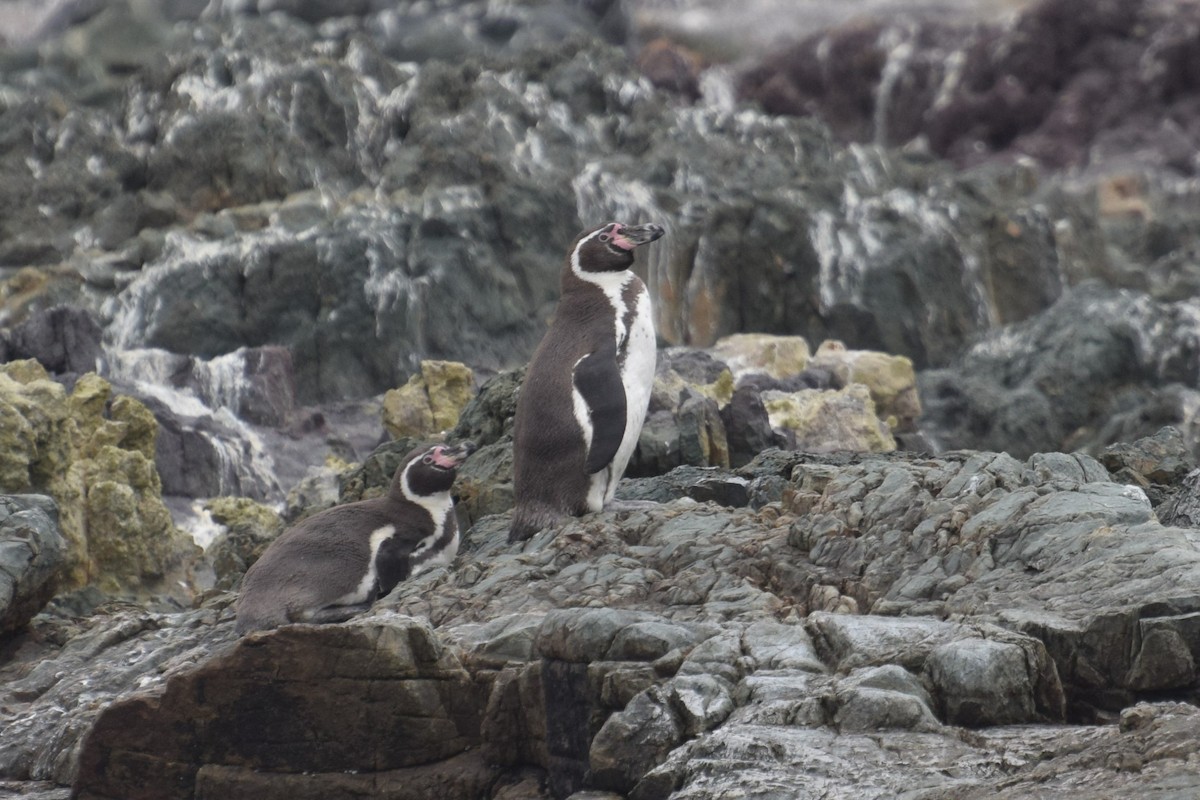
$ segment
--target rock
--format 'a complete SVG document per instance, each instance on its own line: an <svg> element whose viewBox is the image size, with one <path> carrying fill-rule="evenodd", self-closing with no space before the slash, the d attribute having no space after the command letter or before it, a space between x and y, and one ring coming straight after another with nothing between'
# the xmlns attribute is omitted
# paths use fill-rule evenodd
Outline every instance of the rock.
<svg viewBox="0 0 1200 800"><path fill-rule="evenodd" d="M107 61L122 48L83 49L33 64L5 82L14 94L2 127L14 132L0 167L11 180L1 207L0 261L61 265L63 295L102 308L106 336L118 349L155 348L210 360L248 348L283 346L293 356L296 401L303 405L373 396L404 383L426 359L456 360L490 372L525 363L552 310L563 247L583 220L651 215L669 220L671 246L644 263L664 343L705 346L747 328L907 356L919 367L945 364L978 333L1045 308L1061 291L1063 273L1096 275L1091 259L1067 255L1106 252L1090 203L1061 192L1048 202L1027 171L1008 169L964 178L920 155L838 147L823 126L741 110L664 103L621 50L563 32L602 33L630 13L619 3L376 7L358 15L307 22L294 1L266 17L231 12L240 2L202 16L190 38L131 5L129 28L155 34L131 47L131 63ZM104 16L105 42L120 38L111 12ZM14 295L5 305L20 314L32 306ZM908 307L935 309L929 315L897 315ZM42 102L51 89L64 99L59 105ZM470 314L456 300L475 297Z"/></svg>
<svg viewBox="0 0 1200 800"><path fill-rule="evenodd" d="M1133 374L1149 385L1196 384L1200 377L1185 341L1196 334L1192 313L1185 305L1156 302L1145 296L1090 284L1075 288L1058 302L1051 311L981 341L965 353L952 370L933 370L920 374L918 382L924 406L923 425L944 448L1005 450L1021 458L1037 451L1071 450L1076 440L1095 453L1110 442L1103 423L1120 400L1117 390L1124 387ZM1149 436L1164 425L1174 425L1184 431L1189 451L1196 452L1197 433L1190 432L1188 420L1156 417L1150 430L1138 431L1135 436Z"/></svg>
<svg viewBox="0 0 1200 800"><path fill-rule="evenodd" d="M419 766L454 756L478 741L478 717L472 715L470 677L425 624L401 618L392 621L334 626L290 626L265 636L248 636L207 661L200 669L177 674L152 691L112 704L101 716L81 751L74 791L82 797L125 796L149 792L163 798L192 797L201 765L222 764L261 771L291 771L287 765L307 763L309 773L343 773L348 769L375 772ZM376 698L369 687L385 679L389 691ZM156 763L157 769L127 771L130 765ZM293 732L307 730L306 742L295 742ZM274 688L265 695L260 687L268 679ZM340 680L327 681L333 671ZM126 783L136 774L136 785Z"/></svg>
<svg viewBox="0 0 1200 800"><path fill-rule="evenodd" d="M217 580L215 588L219 590L235 588L243 574L262 554L269 545L284 530L284 522L273 509L247 498L219 497L208 501L203 505L216 523L224 527L225 531L217 536L205 553L211 561Z"/></svg>
<svg viewBox="0 0 1200 800"><path fill-rule="evenodd" d="M83 309L69 306L57 306L34 314L18 325L6 336L0 337L6 341L4 360L35 359L50 372L75 375L95 371L101 354L101 327L92 315Z"/></svg>
<svg viewBox="0 0 1200 800"><path fill-rule="evenodd" d="M484 382L478 393L467 404L460 413L459 421L451 435L452 439L466 438L479 444L481 448L498 441L505 436L511 436L519 388L524 378L524 368L502 372Z"/></svg>
<svg viewBox="0 0 1200 800"><path fill-rule="evenodd" d="M833 699L836 707L832 722L843 733L890 730L939 731L940 724L932 709L933 703L925 689L916 677L902 668L893 665L856 670L844 680L839 682Z"/></svg>
<svg viewBox="0 0 1200 800"><path fill-rule="evenodd" d="M1128 475L1132 478L1131 483L1154 484L1175 484L1195 467L1195 459L1189 451L1182 434L1178 429L1169 426L1161 429L1152 436L1137 440L1130 444L1117 443L1106 448L1100 455L1100 461L1113 475Z"/></svg>
<svg viewBox="0 0 1200 800"><path fill-rule="evenodd" d="M1045 0L1024 5L1009 23L953 24L941 12L902 23L882 17L853 20L824 31L794 37L794 42L757 56L738 78L738 96L759 103L771 113L820 116L844 139L900 145L921 140L934 154L965 164L1027 157L1048 168L1080 167L1124 159L1149 165L1182 164L1180 148L1196 143L1186 134L1164 132L1140 119L1160 117L1186 104L1177 65L1193 38L1194 12L1168 13L1151 3L1108 3L1084 19L1078 0ZM1101 123L1082 124L1077 113L1087 107ZM1123 33L1137 26L1146 34L1132 42ZM1139 72L1138 64L1153 64Z"/></svg>
<svg viewBox="0 0 1200 800"><path fill-rule="evenodd" d="M1200 470L1194 469L1185 476L1175 494L1158 508L1158 518L1165 525L1176 526L1188 528L1200 527Z"/></svg>
<svg viewBox="0 0 1200 800"><path fill-rule="evenodd" d="M157 428L154 418L142 404L126 396L112 397L110 383L92 373L80 377L69 395L33 361L0 364L0 414L6 418L5 432L17 439L4 446L10 457L1 472L0 488L12 492L40 491L52 496L59 507L61 531L67 543L63 588L73 588L95 581L107 590L136 589L162 582L168 571L194 554L186 536L176 529L162 499L162 485L154 462Z"/></svg>
<svg viewBox="0 0 1200 800"><path fill-rule="evenodd" d="M930 655L927 665L928 673L938 695L944 704L942 716L951 724L979 727L1026 722L1034 717L1034 691L1027 670L1025 653L1017 645L983 640L967 640L940 645Z"/></svg>
<svg viewBox="0 0 1200 800"><path fill-rule="evenodd" d="M687 497L700 502L711 502L730 507L744 507L750 504L750 481L720 468L681 466L658 478L632 478L622 481L618 489L617 498L622 500L645 501L665 503L678 498Z"/></svg>
<svg viewBox="0 0 1200 800"><path fill-rule="evenodd" d="M233 639L233 624L213 626L217 613L213 608L169 616L125 609L114 614L92 618L60 648L38 664L6 665L5 705L15 711L35 709L35 713L17 713L6 721L6 736L0 744L0 774L20 780L45 780L69 786L76 778L83 741L99 715L118 697L160 687L172 673L190 670L214 654L224 651ZM76 702L84 694L90 699L87 703ZM43 746L53 740L54 746Z"/></svg>
<svg viewBox="0 0 1200 800"><path fill-rule="evenodd" d="M448 431L457 425L460 413L473 396L474 376L467 366L457 363L425 360L421 362L419 375L414 375L402 388L390 390L385 394L383 404L383 421L385 427L394 438L408 437L421 438Z"/></svg>
<svg viewBox="0 0 1200 800"><path fill-rule="evenodd" d="M787 439L772 428L769 414L758 390L750 386L742 386L735 390L729 404L722 411L722 419L724 423L730 452L730 466L739 467L750 462L761 452L769 448L782 446Z"/></svg>
<svg viewBox="0 0 1200 800"><path fill-rule="evenodd" d="M743 333L722 337L708 350L714 357L728 365L737 379L747 374L764 373L775 378L788 378L800 375L807 367L812 354L804 338L796 336L784 336L761 334Z"/></svg>
<svg viewBox="0 0 1200 800"><path fill-rule="evenodd" d="M294 523L307 516L324 510L337 504L339 495L338 482L338 475L340 471L328 465L309 467L302 479L288 491L285 508L282 515L284 520L289 523Z"/></svg>
<svg viewBox="0 0 1200 800"><path fill-rule="evenodd" d="M733 703L726 687L710 676L686 676L673 679L662 687L652 687L634 697L623 710L610 716L593 740L589 754L592 778L599 787L625 793L632 789L645 773L663 761L681 742L711 730L725 720L733 709Z"/></svg>
<svg viewBox="0 0 1200 800"><path fill-rule="evenodd" d="M663 474L675 467L684 465L729 467L730 460L724 424L717 402L701 395L688 393L676 411L656 411L648 414L640 434L637 447L626 474L632 477Z"/></svg>
<svg viewBox="0 0 1200 800"><path fill-rule="evenodd" d="M52 499L41 495L2 495L0 499L0 638L7 638L12 632L22 629L56 592L65 564L66 544L58 529L58 510Z"/></svg>
<svg viewBox="0 0 1200 800"><path fill-rule="evenodd" d="M514 503L512 442L506 439L478 449L459 469L453 494L460 503L460 508L472 522L489 515L503 513L513 509Z"/></svg>
<svg viewBox="0 0 1200 800"><path fill-rule="evenodd" d="M872 785L898 797L920 777L895 752L946 766L924 776L920 791L950 797L990 787L1003 759L1027 752L1005 780L1033 780L1027 769L1092 775L1065 754L1097 746L1102 762L1120 752L1117 729L1064 722L1105 718L1152 692L1185 691L1194 679L1196 545L1190 531L1162 527L1137 488L1113 483L1100 463L1081 455L1041 454L1022 462L1001 453L823 455L772 450L740 472L747 481L782 480L781 498L751 510L675 498L657 506L585 515L521 544L507 544L507 515L485 516L467 531L456 564L401 583L368 614L345 625L293 626L231 644L227 594L215 593L204 611L113 618L102 606L92 624L41 615L33 624L62 650L0 667L0 682L8 691L0 716L18 737L0 746L0 774L35 779L77 774L80 796L123 796L117 766L132 758L170 760L163 782L195 791L339 792L443 780L469 794L484 785L523 786L533 769L558 796L608 787L632 798L723 790L723 776L736 774L739 786L765 785L844 796ZM272 721L351 737L317 756L260 728ZM416 695L391 684L413 681L395 658L397 648L449 667ZM1164 709L1162 727L1129 718L1157 742L1182 741L1197 726ZM360 721L402 705L412 725L366 731ZM106 672L96 703L80 703L85 661ZM793 781L778 762L800 763L825 765ZM254 741L212 725L213 718L250 726ZM393 676L383 696L349 682L378 683L381 668ZM242 723L222 703L255 708L256 723ZM681 468L673 479L683 492L703 479ZM189 664L164 659L202 646L205 655ZM371 749L376 738L390 749L386 758ZM353 761L366 751L379 767ZM394 761L423 752L421 764ZM79 735L95 728L80 750Z"/></svg>
<svg viewBox="0 0 1200 800"><path fill-rule="evenodd" d="M720 408L729 402L732 394L732 376L725 365L703 352L682 348L669 348L660 353L647 416L637 446L626 473L631 477L661 475L680 465L729 467L728 443Z"/></svg>
<svg viewBox="0 0 1200 800"><path fill-rule="evenodd" d="M264 500L280 492L278 482L273 474L272 463L265 455L260 438L225 409L214 411L186 395L162 396L158 392L139 398L159 423L155 454L164 494L192 498L202 498L226 495L241 495Z"/></svg>
<svg viewBox="0 0 1200 800"><path fill-rule="evenodd" d="M921 415L921 407L916 384L916 378L911 360L905 357L870 351L850 351L840 342L830 340L822 343L806 368L808 371L827 370L837 376L838 388L851 384L867 385L879 417L886 422L892 431L910 431L915 429L916 421Z"/></svg>
<svg viewBox="0 0 1200 800"><path fill-rule="evenodd" d="M763 393L763 403L770 416L771 426L787 435L797 449L813 452L827 452L839 450L874 452L888 452L896 449L896 445L886 425L879 420L868 388L861 384L852 384L844 389L836 391L804 390L792 393L769 391Z"/></svg>
<svg viewBox="0 0 1200 800"><path fill-rule="evenodd" d="M398 439L380 444L360 466L338 476L340 502L345 503L381 496L385 493L393 478L396 470L403 462L405 458L419 443L412 439Z"/></svg>
<svg viewBox="0 0 1200 800"><path fill-rule="evenodd" d="M1171 624L1172 620L1147 620L1147 624L1142 626L1142 644L1132 665L1128 683L1130 688L1142 691L1172 689L1188 686L1194 683L1196 678L1195 660L1187 640ZM1193 626L1185 624L1193 620L1185 620L1184 634Z"/></svg>

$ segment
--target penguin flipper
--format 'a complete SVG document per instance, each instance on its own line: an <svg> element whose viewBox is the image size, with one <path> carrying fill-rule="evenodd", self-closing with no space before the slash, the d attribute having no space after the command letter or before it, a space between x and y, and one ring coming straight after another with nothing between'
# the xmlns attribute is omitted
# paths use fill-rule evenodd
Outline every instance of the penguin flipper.
<svg viewBox="0 0 1200 800"><path fill-rule="evenodd" d="M627 403L616 354L616 348L614 343L581 359L575 366L573 378L575 388L584 401L590 416L592 432L587 454L586 467L588 474L597 473L610 464L618 451L625 432Z"/></svg>

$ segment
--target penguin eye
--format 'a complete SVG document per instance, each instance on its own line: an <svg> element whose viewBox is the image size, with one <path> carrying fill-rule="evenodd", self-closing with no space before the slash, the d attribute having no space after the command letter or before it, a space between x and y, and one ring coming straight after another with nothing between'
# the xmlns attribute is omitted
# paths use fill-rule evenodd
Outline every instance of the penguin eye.
<svg viewBox="0 0 1200 800"><path fill-rule="evenodd" d="M603 233L598 236L598 240L603 243L608 243L611 239L611 235L607 233Z"/></svg>
<svg viewBox="0 0 1200 800"><path fill-rule="evenodd" d="M427 454L422 458L422 462L427 465L434 463L433 462L433 457L431 454Z"/></svg>

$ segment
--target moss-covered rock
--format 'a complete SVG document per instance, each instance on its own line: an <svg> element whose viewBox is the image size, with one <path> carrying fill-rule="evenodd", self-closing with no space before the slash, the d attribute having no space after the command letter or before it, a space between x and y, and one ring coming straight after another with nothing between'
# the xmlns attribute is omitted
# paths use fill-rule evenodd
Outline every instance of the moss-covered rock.
<svg viewBox="0 0 1200 800"><path fill-rule="evenodd" d="M461 363L431 360L421 361L419 373L412 376L404 386L390 390L385 394L382 413L384 426L394 438L409 437L427 437L454 428L463 409L474 395L474 376L470 368Z"/></svg>
<svg viewBox="0 0 1200 800"><path fill-rule="evenodd" d="M61 529L68 546L63 589L95 584L110 592L134 591L153 584L194 551L190 538L176 529L161 496L161 484L154 459L157 424L151 412L133 398L112 395L110 383L92 372L79 378L70 394L34 361L16 361L0 365L0 491L46 493L58 503Z"/></svg>
<svg viewBox="0 0 1200 800"><path fill-rule="evenodd" d="M767 391L762 396L773 427L794 438L794 449L810 452L852 451L857 452L890 452L896 450L896 443L886 425L879 420L868 388L861 384L852 384L840 390L803 390L795 392Z"/></svg>
<svg viewBox="0 0 1200 800"><path fill-rule="evenodd" d="M785 336L757 333L743 333L727 336L719 340L709 351L716 358L728 364L735 377L752 373L763 373L775 378L787 378L800 374L808 365L811 353L808 343L802 336Z"/></svg>
<svg viewBox="0 0 1200 800"><path fill-rule="evenodd" d="M879 416L893 431L914 431L921 412L914 367L910 358L874 351L849 351L840 341L828 340L822 343L809 363L809 367L828 369L838 377L842 385L861 384L868 388Z"/></svg>
<svg viewBox="0 0 1200 800"><path fill-rule="evenodd" d="M269 545L284 530L284 521L274 509L250 499L235 497L218 497L206 501L204 506L214 521L225 527L226 531L217 536L207 551L216 579L215 589L234 589L244 573L262 554Z"/></svg>

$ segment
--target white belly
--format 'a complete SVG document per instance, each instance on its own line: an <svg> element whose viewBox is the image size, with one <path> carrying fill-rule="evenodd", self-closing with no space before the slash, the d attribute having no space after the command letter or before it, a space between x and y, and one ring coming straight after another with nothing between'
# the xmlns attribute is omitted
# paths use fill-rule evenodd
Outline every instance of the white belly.
<svg viewBox="0 0 1200 800"><path fill-rule="evenodd" d="M610 467L593 475L588 496L588 508L596 512L612 498L637 444L647 411L655 373L657 353L649 295L643 286L638 296L636 312L632 319L625 344L626 354L621 374L626 397L626 423L623 437Z"/></svg>

